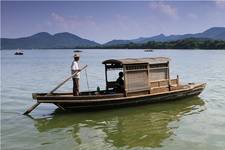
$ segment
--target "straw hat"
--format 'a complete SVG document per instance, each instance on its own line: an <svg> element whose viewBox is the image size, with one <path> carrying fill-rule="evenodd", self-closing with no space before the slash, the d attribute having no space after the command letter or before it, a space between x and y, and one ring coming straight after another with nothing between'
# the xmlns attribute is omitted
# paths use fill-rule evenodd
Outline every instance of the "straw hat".
<svg viewBox="0 0 225 150"><path fill-rule="evenodd" d="M75 53L74 56L74 58L79 58L81 56L77 53Z"/></svg>

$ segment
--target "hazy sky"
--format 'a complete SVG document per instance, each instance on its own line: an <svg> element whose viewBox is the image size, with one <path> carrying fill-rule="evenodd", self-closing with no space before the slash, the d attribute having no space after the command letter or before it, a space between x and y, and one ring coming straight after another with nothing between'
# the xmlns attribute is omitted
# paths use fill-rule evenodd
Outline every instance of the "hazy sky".
<svg viewBox="0 0 225 150"><path fill-rule="evenodd" d="M35 2L20 2L6 1L1 3L1 37L14 38L28 36L40 32L48 32L52 34L60 32L69 32L88 39L103 43L113 39L131 39L141 37L149 37L163 33L167 35L174 34L194 33L201 32L211 27L219 26L225 27L225 1L198 1L200 2L188 1L184 2L180 1L173 1L167 2L163 1L159 2L154 1L136 2L129 1L127 2L77 2L68 2L52 1L45 2L41 1Z"/></svg>

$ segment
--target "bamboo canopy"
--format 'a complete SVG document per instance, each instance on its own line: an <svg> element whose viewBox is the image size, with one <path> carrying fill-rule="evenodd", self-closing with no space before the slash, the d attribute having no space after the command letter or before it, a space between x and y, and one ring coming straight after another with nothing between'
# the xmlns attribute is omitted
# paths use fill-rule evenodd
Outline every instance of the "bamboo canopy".
<svg viewBox="0 0 225 150"><path fill-rule="evenodd" d="M124 74L124 93L126 97L128 93L135 93L139 92L150 93L152 87L150 82L157 80L166 80L166 83L168 87L170 86L169 65L170 58L166 57L149 57L147 58L135 58L115 59L109 59L102 62L105 66L106 90L107 89L113 89L115 85L115 82L108 81L107 72L108 70L121 69L123 69L122 70Z"/></svg>
<svg viewBox="0 0 225 150"><path fill-rule="evenodd" d="M152 58L150 57L148 58L134 58L118 59L109 59L102 62L104 64L120 64L124 65L133 64L141 64L145 63L152 64L159 64L168 63L170 60L170 58L164 57L156 57Z"/></svg>

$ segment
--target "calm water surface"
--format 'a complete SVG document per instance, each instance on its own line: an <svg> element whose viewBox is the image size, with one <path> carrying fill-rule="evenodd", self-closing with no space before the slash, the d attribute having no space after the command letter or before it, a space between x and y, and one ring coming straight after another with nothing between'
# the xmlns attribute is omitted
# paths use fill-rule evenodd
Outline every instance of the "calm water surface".
<svg viewBox="0 0 225 150"><path fill-rule="evenodd" d="M31 93L36 92L46 92L50 91L59 83L70 74L70 67L74 50L27 50L23 56L15 56L13 51L1 51L1 148L11 150L50 150L52 149L59 150L63 149L68 150L101 150L130 149L134 150L145 149L170 150L197 150L201 149L208 150L222 150L225 146L225 57L225 51L177 50L157 50L148 53L141 50L84 50L81 54L81 64L88 64L87 72L89 85L89 90L95 90L97 86L104 90L104 67L101 63L104 59L115 58L140 57L166 56L171 58L171 73L174 78L178 73L183 83L194 82L206 82L207 86L203 93L198 97L191 98L173 102L167 102L143 106L117 109L102 111L77 113L75 112L62 112L52 105L42 104L35 109L31 114L32 118L21 114L36 101L32 100ZM81 90L88 90L85 74L83 71L81 82ZM71 80L58 91L71 91L72 85Z"/></svg>

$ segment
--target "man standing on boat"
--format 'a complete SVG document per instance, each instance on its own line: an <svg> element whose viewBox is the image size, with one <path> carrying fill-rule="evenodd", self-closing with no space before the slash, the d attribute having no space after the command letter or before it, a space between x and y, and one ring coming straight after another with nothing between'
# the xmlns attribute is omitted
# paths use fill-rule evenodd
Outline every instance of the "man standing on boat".
<svg viewBox="0 0 225 150"><path fill-rule="evenodd" d="M74 75L72 79L73 79L73 94L74 96L78 96L79 94L79 82L80 74L79 70L80 71L78 62L80 57L79 54L74 54L74 59L71 66L71 72L73 75L76 71L78 73Z"/></svg>

